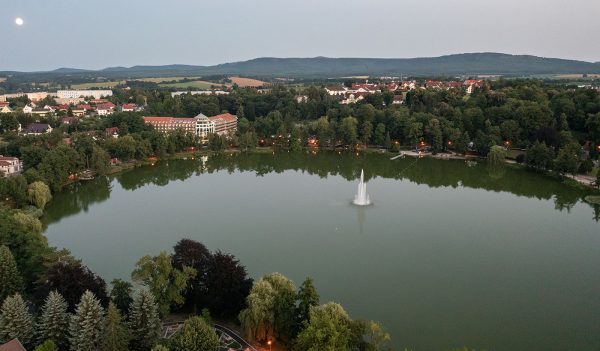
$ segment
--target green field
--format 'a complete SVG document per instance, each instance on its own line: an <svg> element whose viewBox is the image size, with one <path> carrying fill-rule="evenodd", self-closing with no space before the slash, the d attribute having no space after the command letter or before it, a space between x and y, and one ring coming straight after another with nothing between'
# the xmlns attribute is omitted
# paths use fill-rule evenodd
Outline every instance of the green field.
<svg viewBox="0 0 600 351"><path fill-rule="evenodd" d="M107 81L105 82L97 82L89 83L75 84L70 87L73 89L81 89L100 88L113 88L118 85L123 83L124 85L125 81Z"/></svg>
<svg viewBox="0 0 600 351"><path fill-rule="evenodd" d="M182 89L188 88L201 89L210 89L212 85L213 86L221 86L219 85L220 84L203 81L189 81L191 82L170 83L160 84L161 87L175 88Z"/></svg>

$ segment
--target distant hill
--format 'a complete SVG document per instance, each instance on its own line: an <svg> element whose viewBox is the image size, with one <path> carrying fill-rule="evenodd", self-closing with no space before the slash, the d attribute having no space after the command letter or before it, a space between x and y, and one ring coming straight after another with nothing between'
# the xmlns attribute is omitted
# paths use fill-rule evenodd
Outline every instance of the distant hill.
<svg viewBox="0 0 600 351"><path fill-rule="evenodd" d="M397 59L365 58L329 58L325 57L305 58L275 58L267 57L238 62L228 63L211 66L177 65L121 67L111 67L96 71L63 68L50 72L20 73L24 74L66 74L88 76L99 76L117 78L134 78L156 76L175 76L192 75L199 76L222 75L236 75L266 77L286 76L291 77L333 77L366 75L421 76L448 75L448 76L463 75L494 74L512 76L545 74L590 73L600 73L600 63L522 55L512 55L497 53L466 53L438 57Z"/></svg>

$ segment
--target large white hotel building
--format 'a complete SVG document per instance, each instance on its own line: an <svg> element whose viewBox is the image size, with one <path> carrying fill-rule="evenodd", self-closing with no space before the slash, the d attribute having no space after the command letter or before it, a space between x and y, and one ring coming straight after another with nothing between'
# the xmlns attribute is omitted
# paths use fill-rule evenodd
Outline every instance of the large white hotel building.
<svg viewBox="0 0 600 351"><path fill-rule="evenodd" d="M144 117L144 122L153 126L157 131L165 133L171 131L179 129L183 130L189 133L193 133L202 139L206 139L210 133L215 133L221 135L225 135L231 132L235 132L237 129L237 116L227 113L216 115L217 116L208 117L202 114L192 118L170 117Z"/></svg>

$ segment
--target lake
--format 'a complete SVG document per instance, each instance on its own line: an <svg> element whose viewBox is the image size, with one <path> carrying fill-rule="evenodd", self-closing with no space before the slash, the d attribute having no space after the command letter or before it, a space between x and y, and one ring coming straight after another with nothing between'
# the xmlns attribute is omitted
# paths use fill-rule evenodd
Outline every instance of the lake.
<svg viewBox="0 0 600 351"><path fill-rule="evenodd" d="M276 270L300 284L306 276L313 277L322 302L339 301L353 318L377 319L392 333L392 349L441 350L465 346L482 350L600 350L600 206L593 207L581 200L587 194L545 176L515 168L491 169L482 164L469 167L464 162L409 158L390 161L390 155L322 152L287 153L242 155L228 154L203 159L163 161L110 177L79 184L54 197L44 218L49 244L68 249L109 282L114 278L128 279L136 261L144 255L171 249L180 238L190 238L204 243L209 249L231 253L240 259L254 279ZM365 208L351 205L362 168L373 205Z"/></svg>

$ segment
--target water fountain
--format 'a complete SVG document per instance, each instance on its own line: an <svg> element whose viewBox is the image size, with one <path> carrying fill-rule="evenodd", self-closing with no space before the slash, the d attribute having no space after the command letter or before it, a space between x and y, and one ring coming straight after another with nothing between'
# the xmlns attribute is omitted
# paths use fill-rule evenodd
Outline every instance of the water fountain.
<svg viewBox="0 0 600 351"><path fill-rule="evenodd" d="M369 196L366 190L366 184L364 181L364 170L361 170L361 175L357 193L353 202L354 205L361 206L366 206L371 205L370 197Z"/></svg>

